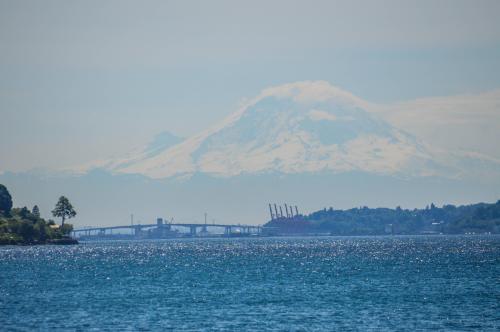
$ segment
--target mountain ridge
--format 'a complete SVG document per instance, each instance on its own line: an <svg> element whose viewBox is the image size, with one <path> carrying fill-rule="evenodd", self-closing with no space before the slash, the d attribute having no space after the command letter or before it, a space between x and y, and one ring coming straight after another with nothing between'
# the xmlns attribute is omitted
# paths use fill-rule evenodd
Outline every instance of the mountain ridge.
<svg viewBox="0 0 500 332"><path fill-rule="evenodd" d="M324 81L303 81L274 87L266 89L220 123L149 158L141 158L138 162L115 164L106 169L122 173L139 173L153 178L186 177L198 172L224 177L250 173L257 174L277 171L285 174L294 173L328 171L339 173L350 171L364 171L382 174L427 176L438 174L439 169L445 167L435 162L435 153L411 135L391 125L368 111L369 103Z"/></svg>

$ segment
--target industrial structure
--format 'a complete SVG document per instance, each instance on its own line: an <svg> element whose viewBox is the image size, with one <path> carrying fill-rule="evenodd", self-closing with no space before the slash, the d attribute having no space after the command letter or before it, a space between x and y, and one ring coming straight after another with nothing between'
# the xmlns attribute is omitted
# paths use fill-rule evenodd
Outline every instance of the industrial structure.
<svg viewBox="0 0 500 332"><path fill-rule="evenodd" d="M86 227L73 230L71 235L75 238L82 240L105 240L128 239L159 239L189 237L238 237L253 236L272 235L276 233L276 225L265 225L266 227L256 225L226 224L207 223L207 212L204 215L204 223L174 223L173 218L170 220L158 217L155 224L146 224L134 223L134 215L130 215L130 225L111 226L103 227ZM284 223L290 226L302 221L303 217L299 212L297 205L287 204L280 205L268 203L271 222L280 224Z"/></svg>
<svg viewBox="0 0 500 332"><path fill-rule="evenodd" d="M298 206L290 204L284 203L283 206L272 203L268 203L270 219L269 222L263 225L262 232L262 236L273 236L294 235L307 233L308 222L303 215L299 214Z"/></svg>
<svg viewBox="0 0 500 332"><path fill-rule="evenodd" d="M279 213L277 204L274 204L274 211L273 208L273 204L269 203L269 211L271 219L271 221L280 220L294 220L301 215L299 215L299 214L297 205L294 206L285 204L284 205L285 214L283 214L283 208L280 204L279 207ZM295 208L295 213L294 211Z"/></svg>

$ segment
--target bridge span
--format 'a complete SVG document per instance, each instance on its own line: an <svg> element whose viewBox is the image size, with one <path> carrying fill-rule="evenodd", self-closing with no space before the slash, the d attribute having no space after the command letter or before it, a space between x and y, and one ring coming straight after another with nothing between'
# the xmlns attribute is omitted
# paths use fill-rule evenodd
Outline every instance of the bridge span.
<svg viewBox="0 0 500 332"><path fill-rule="evenodd" d="M230 236L260 235L262 232L262 226L254 225L229 224L185 223L164 223L160 217L155 224L141 224L98 227L88 227L72 230L72 236L76 238L91 237L111 237L118 234L113 234L113 230L129 230L129 235L135 238L164 238L188 236L194 237L199 236L219 235ZM212 228L223 229L224 233L218 233L208 232ZM187 228L188 232L179 232L177 229Z"/></svg>

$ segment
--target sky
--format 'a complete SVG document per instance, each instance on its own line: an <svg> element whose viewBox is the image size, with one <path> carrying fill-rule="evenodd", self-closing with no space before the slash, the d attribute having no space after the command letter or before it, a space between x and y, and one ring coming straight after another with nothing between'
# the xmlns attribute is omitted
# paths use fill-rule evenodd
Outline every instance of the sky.
<svg viewBox="0 0 500 332"><path fill-rule="evenodd" d="M22 171L34 168L64 168L123 154L145 143L159 132L166 131L185 137L196 133L217 122L236 110L246 98L251 98L267 87L301 80L325 80L371 102L391 105L415 99L481 93L500 89L500 1L490 1L220 1L0 1L0 171Z"/></svg>

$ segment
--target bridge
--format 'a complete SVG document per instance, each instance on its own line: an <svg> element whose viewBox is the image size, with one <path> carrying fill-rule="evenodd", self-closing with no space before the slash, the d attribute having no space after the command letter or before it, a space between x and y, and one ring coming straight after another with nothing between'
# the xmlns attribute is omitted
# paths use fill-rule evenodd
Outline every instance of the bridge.
<svg viewBox="0 0 500 332"><path fill-rule="evenodd" d="M136 238L163 238L176 237L184 235L188 235L192 237L201 236L205 236L211 234L215 235L215 233L209 233L207 229L212 228L224 229L223 235L227 236L242 235L260 235L262 231L262 226L252 225L233 224L181 223L164 223L160 217L155 224L141 224L101 227L89 227L72 230L72 236L77 238L84 237L109 237L117 234L113 234L113 230L129 230L131 235ZM178 228L185 228L189 232L181 233L173 230L173 227Z"/></svg>

